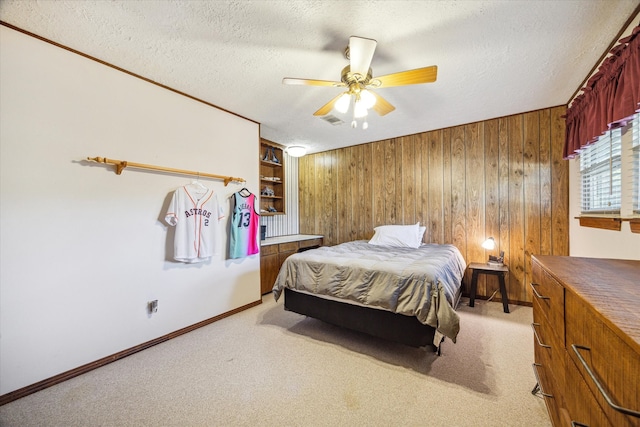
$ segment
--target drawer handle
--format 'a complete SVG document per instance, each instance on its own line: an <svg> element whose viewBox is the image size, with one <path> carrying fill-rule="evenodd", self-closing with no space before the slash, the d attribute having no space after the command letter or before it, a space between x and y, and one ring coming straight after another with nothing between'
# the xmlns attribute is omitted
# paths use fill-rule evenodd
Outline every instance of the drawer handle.
<svg viewBox="0 0 640 427"><path fill-rule="evenodd" d="M535 286L539 286L540 285L532 282L530 283L530 287L531 287L533 292L538 299L550 299L550 297L541 295L536 289Z"/></svg>
<svg viewBox="0 0 640 427"><path fill-rule="evenodd" d="M630 409L618 406L613 402L611 398L606 392L595 375L590 368L585 360L580 353L579 350L586 350L588 351L592 350L588 347L574 344L570 345L577 356L579 360L606 401L613 409L619 412L629 415L640 418L640 412Z"/></svg>
<svg viewBox="0 0 640 427"><path fill-rule="evenodd" d="M540 326L540 324L536 323L531 323L531 326L536 340L539 346L545 348L551 348L551 346L546 344L542 343L538 335L537 331L535 327L538 326Z"/></svg>
<svg viewBox="0 0 640 427"><path fill-rule="evenodd" d="M541 364L533 363L532 365L534 373L534 375L536 379L540 393L543 397L546 397L553 398L553 395L544 392L541 383L539 379L537 368L538 367L542 366Z"/></svg>
<svg viewBox="0 0 640 427"><path fill-rule="evenodd" d="M571 425L573 427L589 427L588 425L577 422L572 420Z"/></svg>

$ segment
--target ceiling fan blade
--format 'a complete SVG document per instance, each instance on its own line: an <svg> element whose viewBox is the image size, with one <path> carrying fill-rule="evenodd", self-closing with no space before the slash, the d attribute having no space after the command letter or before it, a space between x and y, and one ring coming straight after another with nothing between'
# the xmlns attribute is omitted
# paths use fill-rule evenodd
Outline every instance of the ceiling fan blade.
<svg viewBox="0 0 640 427"><path fill-rule="evenodd" d="M386 87L392 87L397 86L417 84L435 82L437 75L437 66L430 66L386 75L374 78L372 82L372 86L381 88ZM379 86L374 83L376 80L380 82Z"/></svg>
<svg viewBox="0 0 640 427"><path fill-rule="evenodd" d="M372 108L375 111L381 116L383 116L395 110L395 107L379 95L372 91L368 91L373 94L376 99L376 102Z"/></svg>
<svg viewBox="0 0 640 427"><path fill-rule="evenodd" d="M351 73L357 73L365 77L367 76L376 47L377 43L376 40L352 36L349 38L349 47L350 69Z"/></svg>
<svg viewBox="0 0 640 427"><path fill-rule="evenodd" d="M345 87L345 84L341 82L335 81L317 80L309 79L287 78L283 78L282 83L289 85L301 85L318 86L341 87Z"/></svg>
<svg viewBox="0 0 640 427"><path fill-rule="evenodd" d="M333 109L335 104L340 97L344 94L344 92L339 94L326 104L324 105L313 114L315 116L322 116L326 115Z"/></svg>

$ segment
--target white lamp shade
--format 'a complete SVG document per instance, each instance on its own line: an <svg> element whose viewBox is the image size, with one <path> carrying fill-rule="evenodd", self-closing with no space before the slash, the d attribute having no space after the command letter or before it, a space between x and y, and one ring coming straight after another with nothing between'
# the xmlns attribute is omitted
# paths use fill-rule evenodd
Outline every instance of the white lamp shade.
<svg viewBox="0 0 640 427"><path fill-rule="evenodd" d="M302 146L289 146L286 151L289 156L296 157L301 157L305 155L306 153L306 148Z"/></svg>
<svg viewBox="0 0 640 427"><path fill-rule="evenodd" d="M369 91L365 89L360 92L360 102L362 102L366 109L368 109L372 108L375 104L376 103L376 99L374 95Z"/></svg>
<svg viewBox="0 0 640 427"><path fill-rule="evenodd" d="M348 111L351 99L351 97L348 92L344 92L341 97L339 97L334 106L335 110L341 113L345 113Z"/></svg>
<svg viewBox="0 0 640 427"><path fill-rule="evenodd" d="M368 115L368 112L366 107L362 101L358 101L355 103L354 110L354 117L356 118L360 118L364 117Z"/></svg>
<svg viewBox="0 0 640 427"><path fill-rule="evenodd" d="M488 250L492 250L495 249L496 245L495 241L493 237L490 237L482 243L482 247Z"/></svg>

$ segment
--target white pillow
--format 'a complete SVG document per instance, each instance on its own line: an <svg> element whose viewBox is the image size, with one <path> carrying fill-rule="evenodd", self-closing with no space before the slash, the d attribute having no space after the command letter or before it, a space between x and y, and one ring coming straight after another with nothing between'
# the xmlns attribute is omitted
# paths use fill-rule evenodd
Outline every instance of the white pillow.
<svg viewBox="0 0 640 427"><path fill-rule="evenodd" d="M368 243L375 245L385 246L406 247L417 248L421 245L422 235L420 232L421 227L417 223L413 225L388 225L376 227L374 235Z"/></svg>
<svg viewBox="0 0 640 427"><path fill-rule="evenodd" d="M426 231L426 227L424 226L419 226L418 238L418 241L421 246L423 239L423 238ZM419 225L419 223L417 224Z"/></svg>

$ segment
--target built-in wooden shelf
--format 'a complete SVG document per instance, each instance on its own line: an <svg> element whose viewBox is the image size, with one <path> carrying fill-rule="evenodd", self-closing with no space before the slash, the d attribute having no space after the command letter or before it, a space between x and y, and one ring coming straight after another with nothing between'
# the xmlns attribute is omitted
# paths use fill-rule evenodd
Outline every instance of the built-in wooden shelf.
<svg viewBox="0 0 640 427"><path fill-rule="evenodd" d="M285 164L283 147L270 141L260 138L259 158L260 170L260 215L265 216L281 215L285 214L285 176L284 172ZM273 196L263 194L266 188L273 191ZM274 156L279 161L264 160L265 156L270 159ZM269 212L269 208L274 208L277 212ZM276 180L267 178L279 178Z"/></svg>

